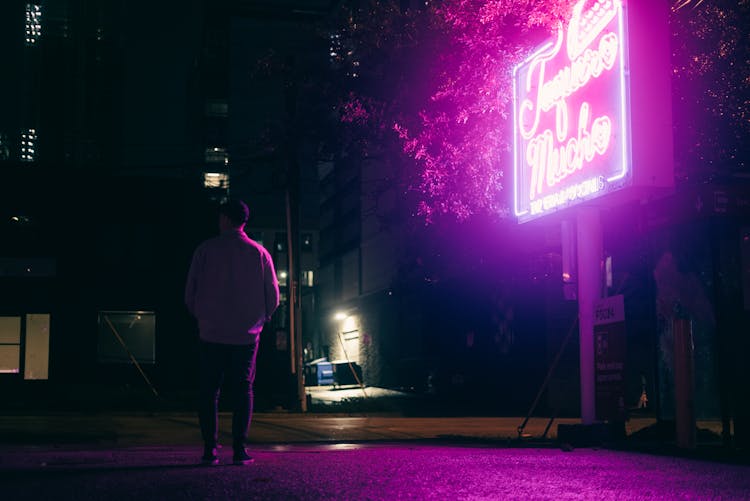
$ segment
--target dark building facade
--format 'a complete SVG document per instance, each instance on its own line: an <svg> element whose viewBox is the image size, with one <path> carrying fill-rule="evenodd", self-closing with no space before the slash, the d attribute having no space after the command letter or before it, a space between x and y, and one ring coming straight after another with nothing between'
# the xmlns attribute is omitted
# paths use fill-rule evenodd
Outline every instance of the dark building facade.
<svg viewBox="0 0 750 501"><path fill-rule="evenodd" d="M117 156L118 121L115 96L119 83L117 70L121 63L114 21L117 3L101 5L83 1L55 2L14 2L4 2L2 9L2 56L10 70L0 87L3 112L0 127L0 168L3 174L0 228L3 242L0 282L4 326L1 371L11 380L44 381L65 362L50 355L56 341L50 334L61 315L60 291L64 284L72 285L82 275L67 274L66 245L74 245L82 215L80 200L97 198L88 173L111 163Z"/></svg>
<svg viewBox="0 0 750 501"><path fill-rule="evenodd" d="M205 105L188 94L188 79L191 57L200 45L186 19L198 23L195 5L174 12L169 5L152 6L82 0L35 2L6 2L1 6L3 27L0 48L11 72L2 82L0 130L2 182L0 186L0 325L0 375L8 397L3 404L75 407L104 399L115 405L125 404L124 393L150 389L134 366L128 349L159 390L190 388L194 381L190 368L195 362L196 333L182 303L184 281L193 247L216 232L215 201L202 180L204 153L190 154L185 118L190 107ZM120 351L114 359L106 350L113 346ZM172 75L164 88L163 73Z"/></svg>

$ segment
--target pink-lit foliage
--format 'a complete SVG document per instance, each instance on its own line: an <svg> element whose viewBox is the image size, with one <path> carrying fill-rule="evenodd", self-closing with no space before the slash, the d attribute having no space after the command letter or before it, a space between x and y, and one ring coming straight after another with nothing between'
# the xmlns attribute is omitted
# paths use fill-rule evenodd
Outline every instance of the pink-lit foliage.
<svg viewBox="0 0 750 501"><path fill-rule="evenodd" d="M342 122L370 128L369 138L384 144L390 140L383 133L395 134L401 150L410 160L404 163L407 189L416 194L417 212L429 222L438 215L452 215L461 221L476 213L508 215L508 199L502 191L510 162L512 83L510 78L513 67L538 43L549 35L572 8L573 0L532 1L528 0L447 0L411 9L399 9L393 1L368 1L349 17L347 29L357 62L363 70L360 77L366 79L371 65L386 64L373 86L366 84L347 94L339 107ZM383 85L394 85L390 91L384 91Z"/></svg>

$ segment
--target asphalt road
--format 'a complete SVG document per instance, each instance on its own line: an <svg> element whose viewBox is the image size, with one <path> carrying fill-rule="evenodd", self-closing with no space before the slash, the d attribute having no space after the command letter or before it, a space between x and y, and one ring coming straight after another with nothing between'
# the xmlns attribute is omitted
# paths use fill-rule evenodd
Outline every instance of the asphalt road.
<svg viewBox="0 0 750 501"><path fill-rule="evenodd" d="M254 448L255 463L248 466L225 464L215 467L198 466L196 448L191 446L72 449L25 448L16 450L0 462L0 491L3 500L175 499L179 500L228 499L594 499L750 499L750 466L640 453L597 449L577 449L567 452L557 448L506 447L431 443L386 443L352 444L343 442L330 444L278 445L268 444ZM230 451L221 450L221 461L229 461Z"/></svg>
<svg viewBox="0 0 750 501"><path fill-rule="evenodd" d="M197 464L201 449L197 418L191 413L8 413L0 414L0 501L28 499L80 500L103 499L560 499L750 499L750 467L748 461L713 453L718 423L698 423L714 431L705 435L714 441L702 444L693 452L675 450L658 441L654 449L576 448L566 452L554 439L556 427L552 427L548 439L518 439L517 430L521 418L479 417L408 417L388 415L256 414L251 431L249 448L256 459L255 464L243 467L229 464L231 451L221 449L222 465L211 468ZM230 414L220 415L220 442L230 444ZM628 434L650 429L653 419L631 419L628 423ZM548 420L537 418L530 421L525 431L533 437L540 437Z"/></svg>

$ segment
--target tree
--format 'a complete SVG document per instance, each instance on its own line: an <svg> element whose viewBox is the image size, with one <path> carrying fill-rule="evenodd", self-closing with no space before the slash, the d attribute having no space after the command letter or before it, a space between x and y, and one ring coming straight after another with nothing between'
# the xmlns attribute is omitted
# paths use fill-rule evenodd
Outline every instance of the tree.
<svg viewBox="0 0 750 501"><path fill-rule="evenodd" d="M704 182L713 178L725 178L738 174L748 174L750 147L747 140L750 135L750 33L747 29L750 24L750 2L723 0L680 0L673 3L672 14L673 118L675 129L675 167L677 180L683 182Z"/></svg>
<svg viewBox="0 0 750 501"><path fill-rule="evenodd" d="M559 22L567 18L575 0L447 0L411 6L409 1L365 0L344 3L335 20L331 38L331 60L341 79L330 89L339 94L335 107L339 121L339 145L348 154L374 155L399 149L409 160L403 163L403 192L414 195L417 212L429 222L444 214L463 220L478 213L502 217L508 214L508 199L502 192L511 162L512 68L557 28ZM676 130L676 176L681 181L747 170L748 147L746 139L750 130L750 64L750 44L747 36L749 2L678 0L672 4L674 121Z"/></svg>

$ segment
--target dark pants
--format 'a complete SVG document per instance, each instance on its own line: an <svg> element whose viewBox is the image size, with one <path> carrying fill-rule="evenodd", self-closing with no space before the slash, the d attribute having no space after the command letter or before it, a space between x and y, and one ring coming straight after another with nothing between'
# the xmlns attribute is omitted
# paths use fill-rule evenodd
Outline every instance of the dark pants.
<svg viewBox="0 0 750 501"><path fill-rule="evenodd" d="M228 385L227 390L231 390L230 400L233 412L232 425L233 447L238 448L244 446L250 425L253 408L253 383L255 378L257 345L231 345L210 343L201 340L201 364L199 398L199 416L203 440L206 448L216 447L218 436L218 404L221 387L226 376Z"/></svg>

